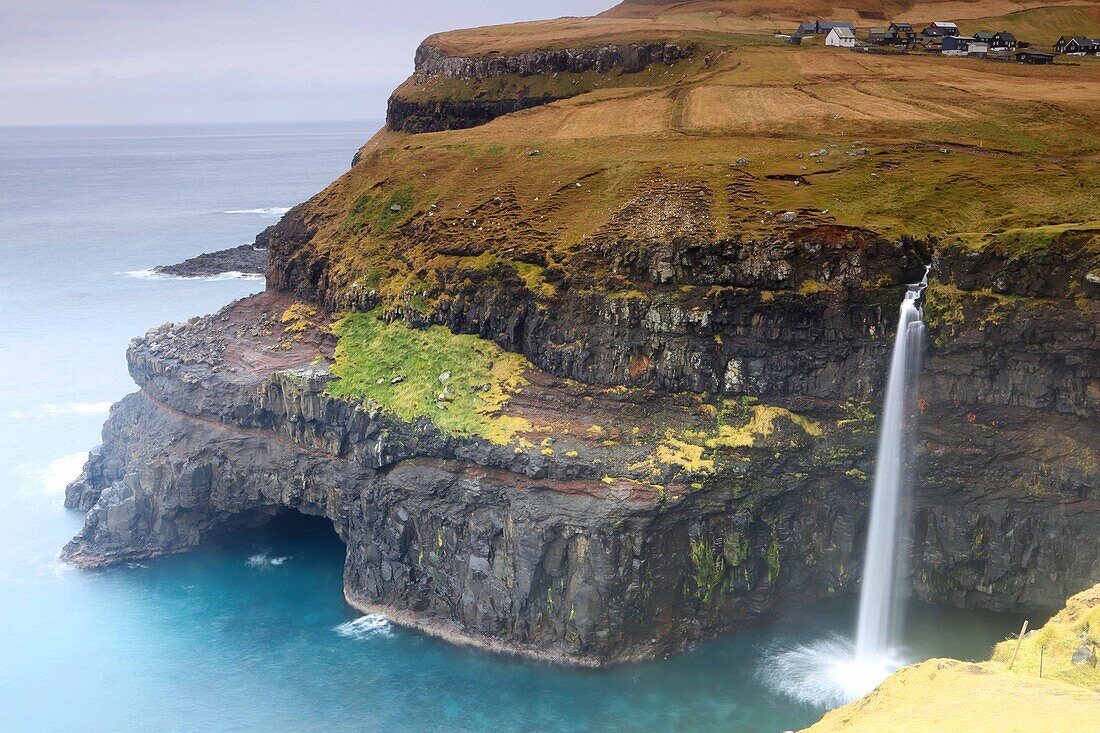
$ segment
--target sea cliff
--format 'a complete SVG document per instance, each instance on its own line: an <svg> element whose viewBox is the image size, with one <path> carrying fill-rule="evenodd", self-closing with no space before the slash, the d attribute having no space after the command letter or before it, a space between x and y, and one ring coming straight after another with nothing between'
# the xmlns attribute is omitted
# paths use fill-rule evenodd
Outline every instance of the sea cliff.
<svg viewBox="0 0 1100 733"><path fill-rule="evenodd" d="M930 337L918 402L911 569L914 596L963 607L1024 610L1052 607L1100 579L1100 427L1100 227L1089 219L1099 193L1074 181L1097 171L1096 109L1086 104L1051 148L1035 69L1003 69L1029 94L960 92L959 82L991 83L982 69L955 71L947 84L927 58L852 61L833 50L744 43L743 31L664 25L649 3L637 18L462 31L431 38L418 54L416 74L391 99L389 126L361 148L348 172L269 231L268 291L184 324L159 326L130 344L127 363L140 391L117 404L66 505L88 511L85 527L63 550L68 561L88 567L185 551L217 535L291 510L327 517L347 547L343 589L350 604L451 639L557 661L595 666L665 654L853 589L860 572L879 402L896 311L906 283L931 276L924 303ZM859 114L832 101L841 89L893 80ZM921 103L931 93L988 110L982 121ZM992 128L1005 148L992 152L972 141ZM1068 83L1089 83L1073 69L1055 71ZM505 54L485 51L486 36L507 45ZM775 104L811 89L796 106Z"/></svg>

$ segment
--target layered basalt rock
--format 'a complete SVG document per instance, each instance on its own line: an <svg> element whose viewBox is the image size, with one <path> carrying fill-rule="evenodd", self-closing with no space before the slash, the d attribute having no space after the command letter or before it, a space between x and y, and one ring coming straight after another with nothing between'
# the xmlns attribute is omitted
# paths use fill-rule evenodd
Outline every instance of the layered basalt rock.
<svg viewBox="0 0 1100 733"><path fill-rule="evenodd" d="M152 331L129 347L129 368L143 390L117 404L104 431L104 446L92 455L82 477L67 490L68 507L90 507L85 529L64 549L68 560L86 567L183 551L220 532L264 521L287 508L328 517L348 547L344 592L352 604L453 639L574 663L594 665L674 651L693 641L758 620L771 608L795 603L799 597L833 594L850 582L858 533L853 519L865 497L839 464L809 477L827 449L793 424L780 424L749 451L762 460L735 461L721 471L724 480L692 488L675 480L691 478L667 468L662 485L640 480L646 469L629 466L638 449L577 442L571 456L513 450L482 439L442 435L428 420L406 423L383 411L331 397L323 390L332 376L310 356L332 352L324 335L275 349L269 329L288 300L269 294L241 302L214 316ZM870 437L850 431L851 456L865 453ZM574 397L579 405L616 399L598 393ZM546 400L562 387L551 380L537 399Z"/></svg>
<svg viewBox="0 0 1100 733"><path fill-rule="evenodd" d="M478 80L510 74L522 76L545 75L560 73L583 73L589 71L605 73L617 68L626 73L640 72L651 63L671 64L688 56L692 50L669 42L612 44L584 48L570 48L527 51L512 55L457 56L447 54L429 40L416 49L414 74L424 77L439 76L467 80Z"/></svg>

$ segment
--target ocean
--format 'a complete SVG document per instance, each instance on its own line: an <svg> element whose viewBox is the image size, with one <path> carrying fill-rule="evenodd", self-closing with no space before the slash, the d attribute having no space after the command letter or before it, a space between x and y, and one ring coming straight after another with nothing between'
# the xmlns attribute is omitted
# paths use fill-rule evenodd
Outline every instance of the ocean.
<svg viewBox="0 0 1100 733"><path fill-rule="evenodd" d="M147 276L148 268L250 241L290 206L305 200L347 169L354 152L382 123L357 123L0 129L0 601L0 730L20 733L462 731L709 731L769 733L802 727L821 717L823 708L790 700L765 682L769 661L777 650L836 634L851 635L854 613L850 599L821 604L776 624L711 642L678 657L603 671L571 670L461 648L357 614L345 605L341 594L343 547L329 525L317 518L287 519L192 553L93 572L73 570L57 560L59 549L82 525L82 515L62 508L64 484L76 477L112 402L135 389L123 360L127 341L155 325L213 311L227 302L262 289L262 281L241 279L182 280ZM980 659L1019 626L1017 617L912 605L905 654L912 660L944 655Z"/></svg>

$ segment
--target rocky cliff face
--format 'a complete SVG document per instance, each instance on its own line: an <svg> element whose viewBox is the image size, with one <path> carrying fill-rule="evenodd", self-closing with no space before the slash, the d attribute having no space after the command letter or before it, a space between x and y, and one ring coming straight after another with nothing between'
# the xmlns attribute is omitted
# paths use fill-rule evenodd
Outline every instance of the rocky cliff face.
<svg viewBox="0 0 1100 733"><path fill-rule="evenodd" d="M688 55L688 51L675 43L659 42L653 43L614 44L585 48L569 48L528 51L513 55L451 56L430 43L420 45L415 55L415 74L425 77L440 76L466 80L478 80L511 74L526 76L571 73L577 74L592 71L603 73L619 68L626 73L639 72L651 63L659 62L670 65Z"/></svg>
<svg viewBox="0 0 1100 733"><path fill-rule="evenodd" d="M587 73L598 76L637 73L652 64L671 65L690 56L692 49L665 42L604 45L585 48L570 48L528 51L512 55L453 56L446 53L428 42L419 47L415 56L414 76L391 96L387 110L387 127L394 131L417 133L466 128L483 124L503 115L574 96L592 88L593 78L581 78ZM465 91L470 93L470 98L459 99L434 95L423 99L417 92L441 80L466 81ZM480 82L501 77L514 77L518 83L508 90L481 88ZM560 82L541 90L533 89L522 81L530 77L559 78Z"/></svg>
<svg viewBox="0 0 1100 733"><path fill-rule="evenodd" d="M73 563L95 565L186 550L214 534L292 510L327 516L348 546L344 590L350 604L451 639L573 663L596 665L676 651L693 642L772 617L785 607L848 590L859 573L876 423L865 402L880 387L900 288L856 286L885 272L907 278L924 248L869 239L844 257L827 247L770 244L753 252L727 245L721 255L681 247L668 277L721 279L741 284L692 304L676 298L619 299L587 293L547 304L523 300L519 291L455 288L434 315L404 314L482 336L530 356L537 392L520 400L530 412L555 415L555 423L633 424L650 437L632 444L553 432L554 450L516 449L474 436L445 435L427 419L404 422L384 409L327 395L334 340L321 326L299 335L280 326L293 298L270 292L182 326L158 328L130 346L128 363L142 391L117 405L83 477L68 490L67 505L90 510L85 529L64 551ZM1049 607L1100 574L1096 422L1090 418L1095 318L1039 344L1025 339L1048 316L1029 299L1026 308L995 324L976 315L959 322L932 319L933 340L953 325L951 344L932 347L923 394L912 570L915 593L928 600L995 609ZM776 406L733 408L757 415L789 415L713 454L712 466L685 459L652 460L676 442L663 440L681 390L721 400L751 394ZM760 291L786 271L800 279L827 265L843 287L811 293ZM1063 321L1096 301L1043 303ZM559 377L656 391L615 396L622 387L569 387ZM1062 382L1068 390L1061 401L1038 387ZM979 295L950 289L935 297L968 300ZM747 259L767 266L737 270ZM967 340L984 344L975 357Z"/></svg>

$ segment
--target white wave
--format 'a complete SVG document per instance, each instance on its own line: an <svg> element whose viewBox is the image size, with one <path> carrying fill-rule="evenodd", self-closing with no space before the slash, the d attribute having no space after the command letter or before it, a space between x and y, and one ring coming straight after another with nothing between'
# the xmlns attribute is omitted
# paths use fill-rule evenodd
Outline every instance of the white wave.
<svg viewBox="0 0 1100 733"><path fill-rule="evenodd" d="M289 211L291 207L265 207L263 208L229 210L222 213L229 214L246 214L268 216L281 216Z"/></svg>
<svg viewBox="0 0 1100 733"><path fill-rule="evenodd" d="M834 708L866 695L887 677L905 663L896 652L872 659L856 659L852 641L839 636L809 644L790 647L777 647L766 651L759 673L766 686L776 693L805 704L825 708Z"/></svg>
<svg viewBox="0 0 1100 733"><path fill-rule="evenodd" d="M283 565L290 559L288 556L272 556L266 551L249 556L246 562L246 565L253 568L266 569Z"/></svg>
<svg viewBox="0 0 1100 733"><path fill-rule="evenodd" d="M39 473L43 490L49 494L57 494L63 492L67 485L79 476L88 457L88 452L78 452L53 460Z"/></svg>
<svg viewBox="0 0 1100 733"><path fill-rule="evenodd" d="M159 271L153 268L143 270L125 271L126 276L139 278L177 280L200 281L208 282L230 280L239 280L262 281L266 276L261 273L246 273L239 271L228 271L206 276L179 276Z"/></svg>
<svg viewBox="0 0 1100 733"><path fill-rule="evenodd" d="M57 404L44 404L33 410L15 410L10 412L9 416L16 419L51 418L70 414L85 415L108 415L112 402L66 402Z"/></svg>
<svg viewBox="0 0 1100 733"><path fill-rule="evenodd" d="M392 636L392 625L382 614L368 614L334 627L334 631L341 636L358 640L364 640L377 637L387 637Z"/></svg>

